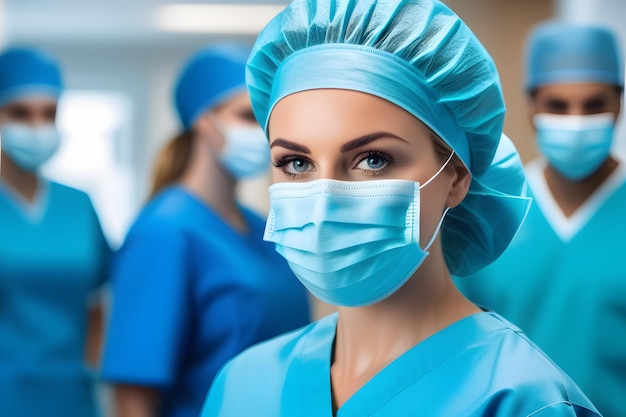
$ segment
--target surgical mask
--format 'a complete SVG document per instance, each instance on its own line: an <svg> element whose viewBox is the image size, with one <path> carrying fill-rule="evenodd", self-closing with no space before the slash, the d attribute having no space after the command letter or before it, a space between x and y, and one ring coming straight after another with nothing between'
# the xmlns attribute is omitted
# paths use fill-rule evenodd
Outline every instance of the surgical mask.
<svg viewBox="0 0 626 417"><path fill-rule="evenodd" d="M604 113L584 116L570 115L536 114L533 121L537 131L537 140L539 149L549 162L551 166L566 178L576 181L586 178L597 171L610 154L614 132L614 118L612 113Z"/></svg>
<svg viewBox="0 0 626 417"><path fill-rule="evenodd" d="M325 179L304 183L280 183L270 186L270 210L263 240L274 242L277 250L288 262L293 272L310 292L322 301L335 305L354 307L374 304L388 297L404 285L426 258L429 249L437 235L445 216L445 211L433 236L422 250L420 246L420 190L436 177L446 165L422 186L417 182L402 180L345 181Z"/></svg>
<svg viewBox="0 0 626 417"><path fill-rule="evenodd" d="M41 127L35 128L29 125L13 123L8 123L0 126L0 133L2 137L2 149L11 159L14 162L23 169L32 172L37 170L41 165L52 157L57 150L60 144L60 139L58 131L54 124L47 124Z"/></svg>
<svg viewBox="0 0 626 417"><path fill-rule="evenodd" d="M237 179L243 179L257 176L265 172L269 169L271 160L269 144L262 129L258 127L234 126L227 126L220 123L216 123L225 140L224 148L220 156L220 160L222 164L233 177Z"/></svg>

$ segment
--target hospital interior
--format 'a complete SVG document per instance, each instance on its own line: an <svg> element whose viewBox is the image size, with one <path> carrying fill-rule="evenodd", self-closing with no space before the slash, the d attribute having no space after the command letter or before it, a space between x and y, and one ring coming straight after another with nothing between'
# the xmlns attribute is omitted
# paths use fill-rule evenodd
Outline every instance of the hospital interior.
<svg viewBox="0 0 626 417"><path fill-rule="evenodd" d="M63 87L58 100L55 123L60 137L59 149L40 166L40 177L85 192L91 201L112 257L123 247L129 230L151 198L154 165L160 151L182 130L172 95L182 66L196 50L229 41L251 48L263 27L290 2L283 0L0 0L0 51L15 47L33 48L53 56L59 64ZM494 60L499 74L506 107L503 132L513 141L524 165L540 157L527 107L529 98L524 88L525 73L524 50L530 29L544 20L555 19L582 24L601 24L613 31L621 41L623 54L626 43L626 0L443 0L471 29ZM111 384L99 378L100 367L104 359L115 296L106 280L95 296L102 300L98 313L100 335L95 340L95 364L91 364L98 415L102 417L134 416L117 411ZM3 282L3 261L14 254L8 236L13 230L2 217L4 201L0 198L0 386L10 386L11 356L1 345L15 343L3 334L13 316L4 309L11 292L9 284ZM265 219L270 209L271 172L268 164L261 174L238 181L235 199ZM625 347L626 340L626 292L614 293L622 302L611 334ZM307 294L311 322L335 313L336 307ZM626 154L626 118L622 117L616 123L612 151L616 156ZM0 391L0 417L37 417L44 414L14 413L11 400ZM613 359L613 367L621 369L620 387L626 388L626 355ZM616 412L604 411L607 416L626 416L626 389ZM169 248L155 254L144 254L148 263L167 255ZM234 246L230 255L247 263L246 255ZM622 285L616 291L626 290L626 273L621 274ZM247 307L241 314L258 314ZM187 416L171 412L157 415ZM31 346L19 346L15 349L31 350ZM611 236L613 232L608 228L601 232ZM31 258L27 262L35 264L40 260ZM144 286L141 291L150 291L150 286ZM623 216L612 221L623 222ZM71 416L63 413L49 416ZM0 176L0 196L3 189ZM60 329L57 338L66 330Z"/></svg>

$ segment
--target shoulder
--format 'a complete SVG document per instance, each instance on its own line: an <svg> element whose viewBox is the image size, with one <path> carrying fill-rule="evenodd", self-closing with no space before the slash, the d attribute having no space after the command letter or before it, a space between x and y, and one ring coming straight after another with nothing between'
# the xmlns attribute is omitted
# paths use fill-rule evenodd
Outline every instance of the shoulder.
<svg viewBox="0 0 626 417"><path fill-rule="evenodd" d="M532 413L541 411L540 415L596 415L595 408L574 382L539 348L518 328L496 313L487 313L482 316L493 326L493 331L485 333L485 339L476 343L481 347L473 352L478 359L490 361L489 368L477 372L488 371L489 377L485 407L495 407L499 410L524 410ZM556 410L568 409L571 414L551 414L549 410ZM585 411L589 414L573 412L575 410Z"/></svg>
<svg viewBox="0 0 626 417"><path fill-rule="evenodd" d="M224 370L224 375L230 378L238 378L243 376L242 371L246 374L246 379L253 378L260 378L265 379L268 371L277 375L283 374L294 360L298 358L299 345L318 327L320 326L320 322L316 322L293 331L281 335L255 345L247 349L234 358Z"/></svg>
<svg viewBox="0 0 626 417"><path fill-rule="evenodd" d="M74 188L70 186L59 183L52 181L46 181L44 184L45 187L48 187L50 198L54 200L59 200L65 202L70 202L76 204L82 204L92 206L90 198L87 193L81 190Z"/></svg>
<svg viewBox="0 0 626 417"><path fill-rule="evenodd" d="M257 410L280 410L282 397L281 393L284 388L286 380L292 366L306 355L307 346L312 346L309 339L316 337L327 329L334 331L336 316L332 315L297 330L290 332L253 346L242 352L224 366L215 379L212 385L203 408L202 417L217 416L246 415L250 410L250 404L254 404ZM240 402L242 398L246 398L245 403Z"/></svg>
<svg viewBox="0 0 626 417"><path fill-rule="evenodd" d="M178 187L171 187L164 190L152 198L141 210L130 230L128 235L141 234L163 234L167 235L184 229L193 227L193 218L197 209L189 195Z"/></svg>

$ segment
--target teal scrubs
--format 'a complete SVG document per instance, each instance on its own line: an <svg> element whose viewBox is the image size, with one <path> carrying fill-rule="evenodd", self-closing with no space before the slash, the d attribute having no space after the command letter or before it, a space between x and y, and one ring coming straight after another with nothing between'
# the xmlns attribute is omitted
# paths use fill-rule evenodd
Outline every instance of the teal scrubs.
<svg viewBox="0 0 626 417"><path fill-rule="evenodd" d="M524 224L507 251L494 263L473 276L456 279L457 286L474 302L498 312L517 325L580 386L605 417L626 417L626 253L624 243L626 232L626 168L623 163L573 216L566 218L555 203L547 187L543 174L544 163L536 162L527 168L530 191L534 203Z"/></svg>
<svg viewBox="0 0 626 417"><path fill-rule="evenodd" d="M90 417L98 415L92 374L85 366L85 353L88 301L92 292L103 284L106 276L106 265L109 249L88 196L80 191L58 184L43 181L36 200L33 205L28 205L11 190L0 182L0 416L49 417Z"/></svg>
<svg viewBox="0 0 626 417"><path fill-rule="evenodd" d="M241 207L249 230L243 234L233 230L207 205L182 187L176 186L162 191L140 213L116 258L113 274L113 309L102 373L103 378L111 382L153 387L161 391L158 416L179 417L197 417L209 387L215 375L224 363L252 344L309 324L309 307L306 291L271 244L262 240L265 221L250 210Z"/></svg>
<svg viewBox="0 0 626 417"><path fill-rule="evenodd" d="M497 314L485 312L467 317L445 328L412 348L384 368L354 394L336 413L336 417L386 417L461 416L466 417L487 416L494 417L599 416L592 405L570 379L517 329ZM232 361L220 372L207 397L201 417L229 417L244 416L267 417L332 417L330 371L337 316L333 314L303 329L251 348Z"/></svg>

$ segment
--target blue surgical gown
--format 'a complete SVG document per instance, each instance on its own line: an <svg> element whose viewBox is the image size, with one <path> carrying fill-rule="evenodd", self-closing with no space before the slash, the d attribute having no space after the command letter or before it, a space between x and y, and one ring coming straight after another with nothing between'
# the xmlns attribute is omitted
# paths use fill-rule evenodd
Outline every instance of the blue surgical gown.
<svg viewBox="0 0 626 417"><path fill-rule="evenodd" d="M49 417L90 417L98 415L94 387L93 373L85 365L85 355L88 301L93 291L103 284L106 276L106 266L109 250L90 200L86 194L59 184L43 181L34 205L28 205L4 184L0 183L0 416Z"/></svg>
<svg viewBox="0 0 626 417"><path fill-rule="evenodd" d="M182 187L176 186L163 191L146 206L132 227L115 262L113 277L113 308L103 369L103 378L113 382L155 387L162 392L158 415L174 417L197 417L207 391L216 373L225 362L250 345L309 323L309 311L306 291L271 244L263 241L264 220L249 210L242 208L249 230L242 234L232 229L207 205Z"/></svg>
<svg viewBox="0 0 626 417"><path fill-rule="evenodd" d="M626 417L626 253L624 243L626 232L626 168L623 163L588 200L582 207L568 219L562 213L551 196L542 173L544 164L536 162L527 168L530 191L534 201L526 221L508 249L496 262L473 276L455 279L458 286L472 301L496 311L515 323L565 371L582 389L605 417Z"/></svg>
<svg viewBox="0 0 626 417"><path fill-rule="evenodd" d="M336 417L448 417L591 416L598 416L593 406L571 380L515 327L495 313L484 312L467 317L443 329L412 348L384 368L354 394L336 413ZM235 417L244 416L267 417L332 417L332 407L330 370L337 315L333 314L303 329L251 348L226 365L215 380L204 405L201 417Z"/></svg>

